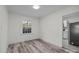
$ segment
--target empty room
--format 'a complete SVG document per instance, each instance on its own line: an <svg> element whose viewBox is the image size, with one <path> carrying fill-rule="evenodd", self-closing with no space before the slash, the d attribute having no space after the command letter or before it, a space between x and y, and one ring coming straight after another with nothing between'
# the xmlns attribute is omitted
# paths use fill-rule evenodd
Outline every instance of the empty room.
<svg viewBox="0 0 79 59"><path fill-rule="evenodd" d="M0 5L0 53L79 53L79 5Z"/></svg>

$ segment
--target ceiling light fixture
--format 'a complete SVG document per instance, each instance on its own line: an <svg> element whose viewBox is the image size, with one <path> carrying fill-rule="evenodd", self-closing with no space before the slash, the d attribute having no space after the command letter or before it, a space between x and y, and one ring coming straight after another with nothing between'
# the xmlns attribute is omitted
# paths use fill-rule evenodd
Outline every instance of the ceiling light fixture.
<svg viewBox="0 0 79 59"><path fill-rule="evenodd" d="M39 9L41 7L38 5L33 5L34 10L35 9Z"/></svg>

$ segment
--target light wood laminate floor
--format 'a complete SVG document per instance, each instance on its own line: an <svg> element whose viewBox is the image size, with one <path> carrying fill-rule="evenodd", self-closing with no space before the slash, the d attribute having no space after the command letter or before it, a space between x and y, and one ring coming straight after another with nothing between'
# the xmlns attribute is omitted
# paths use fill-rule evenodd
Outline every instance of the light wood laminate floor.
<svg viewBox="0 0 79 59"><path fill-rule="evenodd" d="M35 40L31 40L17 43L13 44L10 44L8 47L8 53L66 53L66 51L63 51L65 50L52 44L46 42L40 39L33 39Z"/></svg>

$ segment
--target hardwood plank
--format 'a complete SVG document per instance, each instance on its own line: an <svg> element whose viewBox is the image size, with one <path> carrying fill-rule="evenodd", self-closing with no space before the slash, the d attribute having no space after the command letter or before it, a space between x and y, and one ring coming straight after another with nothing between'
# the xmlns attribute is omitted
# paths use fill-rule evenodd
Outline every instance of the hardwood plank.
<svg viewBox="0 0 79 59"><path fill-rule="evenodd" d="M31 40L17 43L13 44L10 44L8 47L8 53L66 53L66 51L63 51L65 50L61 48L49 43L44 41L40 39L34 39L36 40Z"/></svg>

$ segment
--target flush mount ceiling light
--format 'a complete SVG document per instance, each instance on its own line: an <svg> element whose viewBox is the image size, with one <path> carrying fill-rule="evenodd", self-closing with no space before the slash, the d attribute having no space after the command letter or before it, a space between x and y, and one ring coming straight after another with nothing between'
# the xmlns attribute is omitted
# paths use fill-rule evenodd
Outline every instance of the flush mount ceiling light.
<svg viewBox="0 0 79 59"><path fill-rule="evenodd" d="M41 7L38 5L33 5L34 10L35 9L39 9Z"/></svg>

